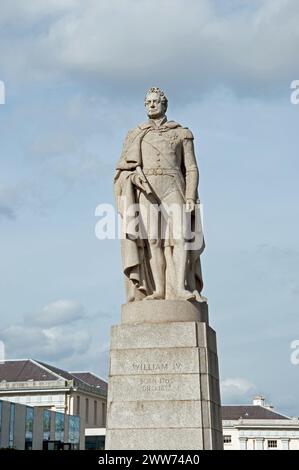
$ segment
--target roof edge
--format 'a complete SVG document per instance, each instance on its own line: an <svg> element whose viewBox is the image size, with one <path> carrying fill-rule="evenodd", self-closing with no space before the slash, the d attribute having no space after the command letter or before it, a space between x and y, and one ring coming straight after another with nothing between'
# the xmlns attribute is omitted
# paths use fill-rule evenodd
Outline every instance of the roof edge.
<svg viewBox="0 0 299 470"><path fill-rule="evenodd" d="M49 373L55 376L60 379L64 380L64 381L68 380L66 378L58 374L51 369L47 368L46 365L43 365L45 364L33 359L29 359L31 362L45 370Z"/></svg>
<svg viewBox="0 0 299 470"><path fill-rule="evenodd" d="M106 379L93 372L87 371L69 371L70 374L88 374L88 373L107 383L108 383L108 379Z"/></svg>

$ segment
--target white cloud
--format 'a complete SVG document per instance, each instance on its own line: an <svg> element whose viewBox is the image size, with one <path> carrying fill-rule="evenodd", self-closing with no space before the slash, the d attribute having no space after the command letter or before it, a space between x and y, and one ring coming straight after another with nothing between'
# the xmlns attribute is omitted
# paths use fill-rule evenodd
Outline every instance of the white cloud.
<svg viewBox="0 0 299 470"><path fill-rule="evenodd" d="M21 358L25 357L38 358L46 358L49 360L58 360L62 358L69 357L75 353L82 354L88 350L90 339L89 333L82 331L68 331L68 328L44 329L23 325L18 325L9 327L1 332L1 336L4 342L8 356L14 358Z"/></svg>
<svg viewBox="0 0 299 470"><path fill-rule="evenodd" d="M1 338L5 343L7 353L15 357L46 357L50 359L57 359L71 356L74 354L82 354L88 350L90 343L90 335L87 329L81 328L85 320L85 313L83 307L79 302L70 300L60 300L51 303L43 307L40 312L34 315L26 315L23 322L18 324L9 326L1 331Z"/></svg>
<svg viewBox="0 0 299 470"><path fill-rule="evenodd" d="M68 370L91 370L106 375L107 371L109 343L102 339L106 315L100 313L89 315L85 314L84 308L79 302L70 300L60 300L46 305L37 314L24 316L23 321L11 325L0 330L0 337L4 344L7 357L12 359L29 357L44 361Z"/></svg>
<svg viewBox="0 0 299 470"><path fill-rule="evenodd" d="M34 315L29 315L24 319L32 325L36 325L42 327L52 327L81 319L85 317L85 313L83 307L79 302L70 300L58 300L47 305L43 307L41 311Z"/></svg>
<svg viewBox="0 0 299 470"><path fill-rule="evenodd" d="M20 28L25 28L29 24L31 25L50 15L54 15L61 14L75 7L79 0L26 0L26 3L22 0L2 0L1 7L0 24L5 25L9 24L11 26L16 25Z"/></svg>
<svg viewBox="0 0 299 470"><path fill-rule="evenodd" d="M127 91L130 86L155 80L165 83L170 81L195 87L198 94L216 85L222 84L246 95L275 89L280 81L296 78L297 68L296 58L299 39L298 21L299 17L299 5L297 0L262 0L249 9L235 8L230 11L220 12L210 0L190 0L187 5L179 0L160 0L158 11L149 0L100 0L86 0L81 2L71 1L42 3L40 7L33 6L38 2L14 2L6 16L7 21L15 21L12 13L18 4L27 21L32 20L32 30L25 41L23 37L2 42L1 53L5 65L16 72L20 67L30 77L42 74L46 77L66 74L73 79L93 78L102 84L116 83ZM44 28L38 27L38 22L43 21Z"/></svg>
<svg viewBox="0 0 299 470"><path fill-rule="evenodd" d="M228 403L232 404L237 403L245 403L251 402L252 395L255 393L256 386L254 384L243 378L228 378L221 382L221 390L222 400L224 403Z"/></svg>

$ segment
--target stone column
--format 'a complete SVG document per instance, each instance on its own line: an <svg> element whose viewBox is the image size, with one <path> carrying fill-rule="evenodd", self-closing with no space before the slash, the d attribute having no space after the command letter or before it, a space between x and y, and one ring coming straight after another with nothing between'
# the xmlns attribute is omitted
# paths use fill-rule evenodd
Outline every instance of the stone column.
<svg viewBox="0 0 299 470"><path fill-rule="evenodd" d="M282 438L281 440L282 446L281 450L289 450L289 440L291 439L287 438Z"/></svg>
<svg viewBox="0 0 299 470"><path fill-rule="evenodd" d="M264 450L264 438L255 438L256 443L255 450Z"/></svg>
<svg viewBox="0 0 299 470"><path fill-rule="evenodd" d="M239 438L240 446L240 450L247 450L247 438L241 437Z"/></svg>
<svg viewBox="0 0 299 470"><path fill-rule="evenodd" d="M11 404L10 402L2 401L2 420L1 424L0 443L0 447L3 448L7 448L9 445L9 438L10 418L10 408Z"/></svg>
<svg viewBox="0 0 299 470"><path fill-rule="evenodd" d="M43 448L43 408L35 407L34 406L34 410L33 431L33 438L32 449L35 450L42 450Z"/></svg>
<svg viewBox="0 0 299 470"><path fill-rule="evenodd" d="M187 449L223 449L216 334L208 324L208 308L206 303L201 303L176 300L147 300L125 304L122 309L122 324L112 327L110 354L110 366L107 409L106 449L132 450L162 449Z"/></svg>

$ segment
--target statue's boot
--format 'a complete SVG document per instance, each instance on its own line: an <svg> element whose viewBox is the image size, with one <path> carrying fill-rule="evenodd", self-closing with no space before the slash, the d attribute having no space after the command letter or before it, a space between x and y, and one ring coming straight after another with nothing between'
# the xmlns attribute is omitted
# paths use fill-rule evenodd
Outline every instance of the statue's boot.
<svg viewBox="0 0 299 470"><path fill-rule="evenodd" d="M163 293L158 291L154 291L153 294L147 296L144 300L160 300L164 298L164 297Z"/></svg>
<svg viewBox="0 0 299 470"><path fill-rule="evenodd" d="M197 290L194 290L193 293L195 296L196 301L200 303L208 302L207 301L208 299L200 294Z"/></svg>
<svg viewBox="0 0 299 470"><path fill-rule="evenodd" d="M177 291L176 295L178 299L183 300L188 300L195 299L196 297L194 293L184 289L182 290Z"/></svg>

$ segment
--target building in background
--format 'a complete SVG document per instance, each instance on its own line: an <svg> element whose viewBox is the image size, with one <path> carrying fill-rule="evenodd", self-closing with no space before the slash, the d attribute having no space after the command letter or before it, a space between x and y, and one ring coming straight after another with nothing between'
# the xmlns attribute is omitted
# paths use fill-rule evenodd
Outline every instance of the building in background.
<svg viewBox="0 0 299 470"><path fill-rule="evenodd" d="M80 431L80 420L79 416L68 415L63 413L37 407L32 407L12 402L0 400L0 448L3 449L11 448L19 450L74 450L78 449L84 445L84 440L80 444L80 437L82 434Z"/></svg>
<svg viewBox="0 0 299 470"><path fill-rule="evenodd" d="M0 363L0 400L12 402L36 409L45 410L60 413L57 418L62 428L62 415L78 416L80 420L80 449L85 449L85 429L92 433L92 429L96 428L100 430L105 428L106 422L107 383L102 379L94 374L87 372L68 372L36 360L28 359L24 360L8 360ZM99 447L101 438L96 441ZM91 441L95 439L92 436Z"/></svg>
<svg viewBox="0 0 299 470"><path fill-rule="evenodd" d="M254 398L252 405L238 405L222 406L222 422L223 428L224 450L299 450L299 420L297 419L288 417L274 411L272 406L265 404L265 399L261 395Z"/></svg>

